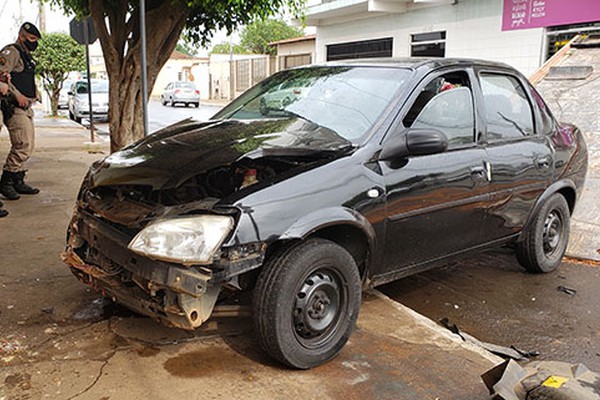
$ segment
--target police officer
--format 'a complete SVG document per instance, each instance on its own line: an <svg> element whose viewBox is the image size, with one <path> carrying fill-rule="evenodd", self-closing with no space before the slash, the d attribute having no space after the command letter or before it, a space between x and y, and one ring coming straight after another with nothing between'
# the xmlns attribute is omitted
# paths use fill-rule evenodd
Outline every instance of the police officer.
<svg viewBox="0 0 600 400"><path fill-rule="evenodd" d="M4 73L0 73L0 101L4 101L7 97L9 91L9 87L8 83L10 82L10 78L8 74ZM0 218L8 215L8 211L3 209L3 204L0 200ZM3 125L3 117L1 112L0 114L0 130Z"/></svg>
<svg viewBox="0 0 600 400"><path fill-rule="evenodd" d="M9 94L14 106L10 118L4 121L8 129L11 143L11 148L5 162L0 180L0 193L10 200L20 199L20 194L39 194L39 189L31 187L24 182L25 174L23 163L29 159L33 151L35 133L34 129L32 104L39 98L35 82L35 63L30 53L36 49L41 34L36 26L26 21L20 28L17 41L13 44L4 47L0 52L0 72L10 72Z"/></svg>

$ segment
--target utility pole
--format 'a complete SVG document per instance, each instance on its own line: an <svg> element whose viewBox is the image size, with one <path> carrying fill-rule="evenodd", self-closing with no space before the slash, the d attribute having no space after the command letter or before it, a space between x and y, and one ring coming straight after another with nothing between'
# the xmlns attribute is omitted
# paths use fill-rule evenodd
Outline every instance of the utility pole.
<svg viewBox="0 0 600 400"><path fill-rule="evenodd" d="M233 48L232 35L230 35L229 38L229 70L230 68L229 75L229 101L233 101L233 100L235 96L235 84L234 80L235 70L233 58Z"/></svg>

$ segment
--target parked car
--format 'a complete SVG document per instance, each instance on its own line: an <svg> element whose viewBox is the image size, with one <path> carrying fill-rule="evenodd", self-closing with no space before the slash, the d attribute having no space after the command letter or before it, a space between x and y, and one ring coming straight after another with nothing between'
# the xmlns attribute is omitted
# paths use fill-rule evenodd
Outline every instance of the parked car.
<svg viewBox="0 0 600 400"><path fill-rule="evenodd" d="M68 103L69 113L69 118L79 123L83 118L90 119L89 106L88 83L86 79L83 80L78 80L73 82L68 93L69 97ZM95 79L91 79L92 93L92 111L94 120L108 120L109 104L109 84L107 80Z"/></svg>
<svg viewBox="0 0 600 400"><path fill-rule="evenodd" d="M161 102L163 106L168 104L173 107L176 103L181 103L187 106L194 105L195 107L199 107L200 99L200 93L192 82L179 81L169 83L165 88L163 93L161 96Z"/></svg>
<svg viewBox="0 0 600 400"><path fill-rule="evenodd" d="M251 309L258 339L266 352L285 365L303 369L320 365L338 354L350 336L358 316L362 288L377 286L445 263L467 253L501 245L513 245L519 262L530 272L550 272L558 266L568 244L570 216L582 192L587 165L587 149L581 133L574 125L557 122L539 94L520 73L501 63L455 59L360 60L311 66L280 72L254 86L206 122L186 120L163 129L94 164L82 184L63 257L77 278L116 302L175 327L194 330L209 318L214 307L235 296L252 295ZM261 113L261 100L283 82L306 92L286 106Z"/></svg>
<svg viewBox="0 0 600 400"><path fill-rule="evenodd" d="M72 80L65 80L61 89L59 93L58 109L68 109L68 101L69 97L68 92L71 90Z"/></svg>

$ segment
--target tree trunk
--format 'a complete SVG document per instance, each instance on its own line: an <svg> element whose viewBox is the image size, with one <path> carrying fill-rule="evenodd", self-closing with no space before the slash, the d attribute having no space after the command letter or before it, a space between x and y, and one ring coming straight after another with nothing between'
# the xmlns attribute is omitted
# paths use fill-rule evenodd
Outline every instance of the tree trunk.
<svg viewBox="0 0 600 400"><path fill-rule="evenodd" d="M129 15L126 1L119 2L90 0L89 7L102 48L109 80L109 121L112 153L144 137L141 72L141 48L139 33L139 15L137 10ZM182 3L164 0L146 12L148 66L147 64L148 91L151 92L159 71L169 58L175 48L188 16L188 10Z"/></svg>
<svg viewBox="0 0 600 400"><path fill-rule="evenodd" d="M60 93L60 89L58 88L54 88L52 92L51 99L51 114L54 118L58 116L58 105Z"/></svg>

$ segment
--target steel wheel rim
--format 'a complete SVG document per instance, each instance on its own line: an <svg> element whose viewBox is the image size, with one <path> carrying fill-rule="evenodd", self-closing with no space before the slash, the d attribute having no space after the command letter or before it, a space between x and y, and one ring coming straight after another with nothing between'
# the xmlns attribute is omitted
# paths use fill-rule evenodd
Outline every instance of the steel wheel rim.
<svg viewBox="0 0 600 400"><path fill-rule="evenodd" d="M347 296L344 286L340 283L344 281L340 274L330 269L317 269L309 274L299 286L295 293L295 299L292 311L292 320L295 336L302 345L308 348L317 348L331 337L336 331L341 319L342 312L347 306Z"/></svg>
<svg viewBox="0 0 600 400"><path fill-rule="evenodd" d="M548 257L554 256L559 249L562 241L563 231L563 223L561 213L557 210L552 210L547 216L544 223L543 236L543 244L544 254Z"/></svg>

